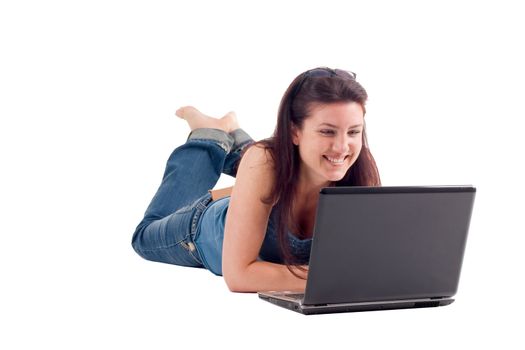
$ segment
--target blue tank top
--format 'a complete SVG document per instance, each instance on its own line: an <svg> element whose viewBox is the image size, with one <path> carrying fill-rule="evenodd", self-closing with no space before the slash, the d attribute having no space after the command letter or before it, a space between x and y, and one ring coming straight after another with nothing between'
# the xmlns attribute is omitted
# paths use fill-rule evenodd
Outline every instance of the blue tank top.
<svg viewBox="0 0 525 350"><path fill-rule="evenodd" d="M225 197L210 203L201 215L195 237L195 244L204 266L216 275L222 275L222 248L226 215L229 204L230 197ZM278 241L277 232L276 212L274 207L271 212L265 236L259 255L260 260L276 263L283 263ZM311 238L307 239L300 239L290 231L287 232L288 242L291 252L300 264L308 264L310 254L311 242Z"/></svg>

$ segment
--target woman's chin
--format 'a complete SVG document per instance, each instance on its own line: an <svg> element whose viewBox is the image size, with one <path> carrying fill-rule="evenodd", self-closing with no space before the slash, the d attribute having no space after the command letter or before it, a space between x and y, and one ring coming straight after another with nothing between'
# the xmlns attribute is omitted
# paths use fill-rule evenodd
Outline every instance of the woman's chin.
<svg viewBox="0 0 525 350"><path fill-rule="evenodd" d="M329 181L334 182L342 180L346 174L346 171L342 172L343 171L335 173L327 174L326 178L328 182Z"/></svg>

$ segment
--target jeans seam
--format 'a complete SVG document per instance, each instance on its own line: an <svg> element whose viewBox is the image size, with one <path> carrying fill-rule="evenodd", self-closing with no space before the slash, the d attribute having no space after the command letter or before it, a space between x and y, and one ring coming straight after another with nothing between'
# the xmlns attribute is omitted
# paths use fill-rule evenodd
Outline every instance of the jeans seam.
<svg viewBox="0 0 525 350"><path fill-rule="evenodd" d="M163 246L147 249L141 248L140 251L143 252L149 252L161 250L168 250L175 247L180 246L193 258L196 262L202 265L202 261L201 261L196 257L195 257L191 251L182 246L182 243L187 241L191 241L189 238L189 233L186 237L174 243Z"/></svg>
<svg viewBox="0 0 525 350"><path fill-rule="evenodd" d="M198 202L195 207L195 212L192 218L190 231L190 235L193 241L194 239L196 234L198 223L203 213L212 199L210 194L208 193L205 198L201 201Z"/></svg>
<svg viewBox="0 0 525 350"><path fill-rule="evenodd" d="M144 252L156 251L160 249L170 249L179 245L187 239L188 237L187 235L186 238L184 238L174 243L162 246L158 246L154 248L141 248L140 250Z"/></svg>
<svg viewBox="0 0 525 350"><path fill-rule="evenodd" d="M195 213L193 216L190 231L190 240L194 243L196 252L200 259L200 263L207 269L211 271L210 267L204 256L200 250L199 246L196 243L197 230L200 219L202 219L204 211L205 211L208 205L212 202L212 198L210 193L208 193L205 198L197 203L195 207Z"/></svg>

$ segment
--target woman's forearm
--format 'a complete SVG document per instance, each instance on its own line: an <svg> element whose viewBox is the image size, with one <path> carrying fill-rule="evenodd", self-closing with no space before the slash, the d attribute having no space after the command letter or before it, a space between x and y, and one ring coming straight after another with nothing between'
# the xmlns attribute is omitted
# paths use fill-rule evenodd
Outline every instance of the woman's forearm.
<svg viewBox="0 0 525 350"><path fill-rule="evenodd" d="M291 291L304 292L306 285L306 279L299 278L290 272L286 265L272 263L261 261L255 261L242 270L224 277L229 288L233 292L247 292L270 291ZM308 273L295 268L295 272L300 276L306 278Z"/></svg>

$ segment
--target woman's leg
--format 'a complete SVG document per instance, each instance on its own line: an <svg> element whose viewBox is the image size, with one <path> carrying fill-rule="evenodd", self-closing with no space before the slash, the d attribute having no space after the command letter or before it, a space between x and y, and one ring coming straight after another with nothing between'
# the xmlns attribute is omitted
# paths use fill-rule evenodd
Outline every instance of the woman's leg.
<svg viewBox="0 0 525 350"><path fill-rule="evenodd" d="M200 128L191 132L186 143L173 151L168 160L162 182L147 209L143 219L137 227L132 240L132 245L136 252L144 258L149 260L185 266L203 267L193 242L193 238L196 232L198 219L211 199L208 190L214 187L221 174L226 156L230 151L234 143L233 138L225 131L216 129Z"/></svg>
<svg viewBox="0 0 525 350"><path fill-rule="evenodd" d="M222 172L233 177L236 177L239 162L241 158L241 154L244 148L254 142L254 141L243 129L239 128L229 133L232 138L234 139L234 143L230 152L226 157L224 166Z"/></svg>
<svg viewBox="0 0 525 350"><path fill-rule="evenodd" d="M147 209L133 236L132 244L137 253L146 259L179 265L201 267L202 265L193 244L193 238L196 228L196 224L200 215L210 200L208 190L214 187L222 171L226 157L234 143L233 138L225 131L216 129L200 128L191 132L186 143L173 151L168 160L162 182Z"/></svg>
<svg viewBox="0 0 525 350"><path fill-rule="evenodd" d="M205 115L192 106L179 108L175 114L187 122L190 127L191 131L185 144L179 147L173 152L168 161L161 185L146 212L145 218L154 219L160 219L191 203L214 187L219 178L224 167L225 161L235 143L234 136L229 133L239 128L235 114L231 112L219 119Z"/></svg>
<svg viewBox="0 0 525 350"><path fill-rule="evenodd" d="M222 130L212 129L196 129L190 133L186 143L174 150L168 160L162 182L145 214L145 218L151 220L163 218L181 208L190 204L203 195L217 183L224 165L225 159L233 144L232 138Z"/></svg>

